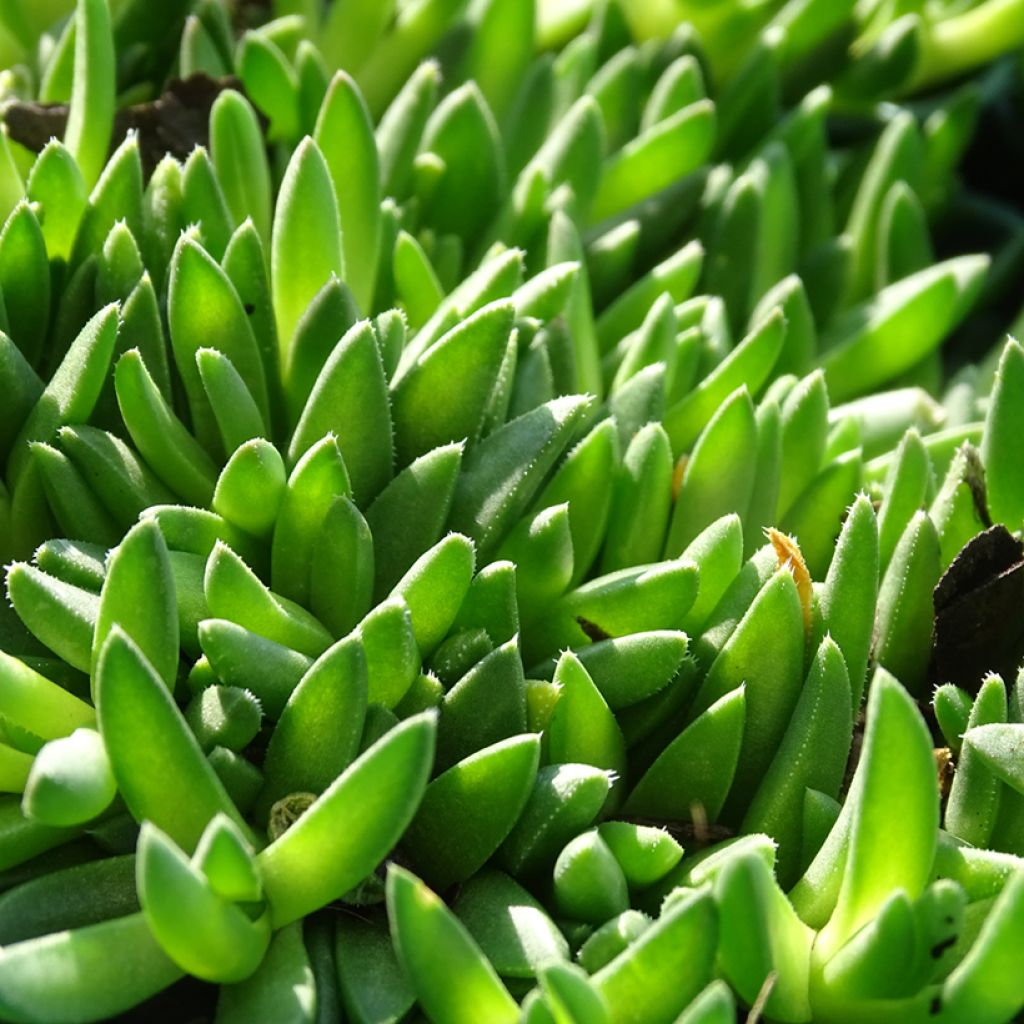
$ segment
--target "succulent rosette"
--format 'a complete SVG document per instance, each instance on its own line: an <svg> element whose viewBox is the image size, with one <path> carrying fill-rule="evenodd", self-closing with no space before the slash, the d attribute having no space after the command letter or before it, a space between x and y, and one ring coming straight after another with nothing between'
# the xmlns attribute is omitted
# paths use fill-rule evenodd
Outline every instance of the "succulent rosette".
<svg viewBox="0 0 1024 1024"><path fill-rule="evenodd" d="M1010 1022L1024 1007L1024 626L1024 351L1011 335L1023 325L1024 207L1006 180L1022 170L1024 3L438 0L236 3L10 2L0 14L0 539L9 602L0 607L0 1021L54 1024L111 1020L386 1024L731 1024L739 1014L774 1022Z"/></svg>

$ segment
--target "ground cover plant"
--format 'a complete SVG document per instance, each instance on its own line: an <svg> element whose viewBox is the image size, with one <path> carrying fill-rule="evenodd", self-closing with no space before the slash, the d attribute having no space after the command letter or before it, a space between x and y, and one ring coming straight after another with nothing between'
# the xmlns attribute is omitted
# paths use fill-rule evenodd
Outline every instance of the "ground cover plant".
<svg viewBox="0 0 1024 1024"><path fill-rule="evenodd" d="M8 601L0 605L0 1020L495 1024L717 1024L722 1021L1006 1022L1024 1009L1024 623L1024 415L1022 154L1024 2L840 0L506 0L237 4L219 0L21 0L0 9L0 542Z"/></svg>

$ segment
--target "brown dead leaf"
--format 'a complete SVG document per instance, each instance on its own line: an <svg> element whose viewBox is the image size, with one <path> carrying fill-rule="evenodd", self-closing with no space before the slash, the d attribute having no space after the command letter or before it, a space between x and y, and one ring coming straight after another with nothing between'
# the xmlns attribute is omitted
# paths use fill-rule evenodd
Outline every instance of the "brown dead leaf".
<svg viewBox="0 0 1024 1024"><path fill-rule="evenodd" d="M806 632L810 633L812 618L813 592L813 584L799 545L795 539L770 526L765 532L777 555L780 568L788 568L794 579L801 604Z"/></svg>
<svg viewBox="0 0 1024 1024"><path fill-rule="evenodd" d="M933 596L935 615L932 643L932 679L937 684L951 682L974 694L988 672L998 672L1008 684L1012 683L1024 658L1024 564L1024 545L999 524L977 535L963 547L936 586Z"/></svg>
<svg viewBox="0 0 1024 1024"><path fill-rule="evenodd" d="M184 160L197 145L208 146L210 109L219 94L226 89L243 90L241 82L234 77L214 78L204 73L197 73L186 79L172 79L163 94L155 100L123 108L115 116L112 149L119 145L129 131L137 131L145 174L149 175L166 153ZM3 119L11 139L35 152L41 151L51 138L63 138L69 112L67 104L43 104L35 102L13 102L3 110Z"/></svg>

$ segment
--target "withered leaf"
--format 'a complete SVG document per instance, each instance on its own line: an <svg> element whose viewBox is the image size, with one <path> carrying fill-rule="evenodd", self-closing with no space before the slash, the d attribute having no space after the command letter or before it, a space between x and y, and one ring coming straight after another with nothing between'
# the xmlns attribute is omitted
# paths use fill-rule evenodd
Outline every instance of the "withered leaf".
<svg viewBox="0 0 1024 1024"><path fill-rule="evenodd" d="M172 79L162 94L154 100L123 108L116 112L111 148L117 147L130 130L137 132L144 169L148 176L166 153L184 160L197 145L208 146L210 110L219 93L227 88L245 92L240 80L233 77L217 78L197 72L186 79ZM8 104L2 113L11 139L38 153L54 137L63 137L68 115L68 105L17 101Z"/></svg>
<svg viewBox="0 0 1024 1024"><path fill-rule="evenodd" d="M963 547L939 581L933 593L934 617L931 671L934 683L951 682L975 694L987 672L998 672L1008 683L1013 681L1024 658L1024 560L1024 545L1001 524L978 534Z"/></svg>

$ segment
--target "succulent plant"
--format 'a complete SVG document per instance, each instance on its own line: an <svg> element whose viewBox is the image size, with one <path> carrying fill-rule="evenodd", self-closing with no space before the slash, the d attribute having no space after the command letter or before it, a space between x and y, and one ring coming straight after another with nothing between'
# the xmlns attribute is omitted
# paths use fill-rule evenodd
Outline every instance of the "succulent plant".
<svg viewBox="0 0 1024 1024"><path fill-rule="evenodd" d="M9 603L0 606L0 1020L47 1023L134 1019L570 1024L712 1024L737 1020L1009 1022L1024 1008L1016 948L1024 937L1024 630L1016 624L1024 575L1024 351L1005 329L1019 329L1024 213L1001 188L990 154L1022 155L1006 118L1022 111L1022 3L730 3L522 0L274 3L270 12L214 1L166 3L10 3L0 15L4 130L0 135L0 539Z"/></svg>

